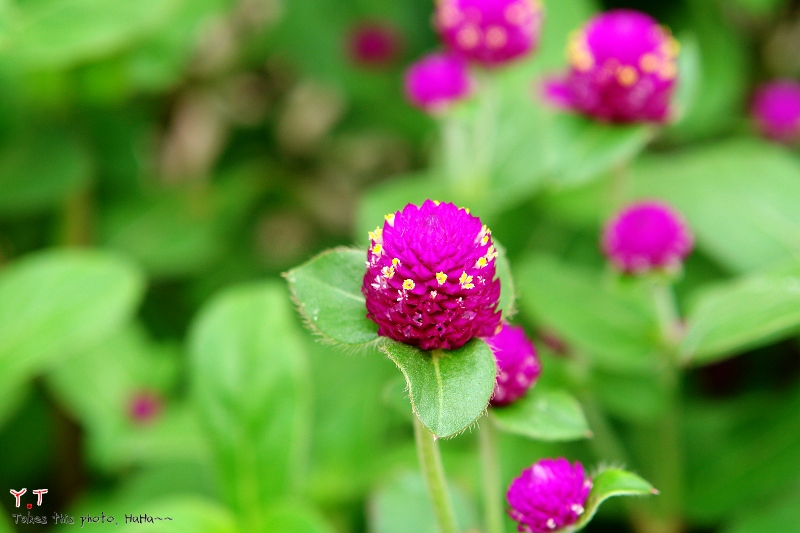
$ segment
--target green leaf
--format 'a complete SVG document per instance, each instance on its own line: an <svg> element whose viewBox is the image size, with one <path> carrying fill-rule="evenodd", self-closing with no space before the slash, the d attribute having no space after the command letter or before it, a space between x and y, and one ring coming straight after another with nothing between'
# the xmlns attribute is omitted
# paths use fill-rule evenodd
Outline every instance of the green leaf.
<svg viewBox="0 0 800 533"><path fill-rule="evenodd" d="M267 512L265 525L262 531L272 533L334 533L334 528L327 524L319 513L309 508L289 503L282 503Z"/></svg>
<svg viewBox="0 0 800 533"><path fill-rule="evenodd" d="M7 51L28 68L67 68L77 63L110 55L148 36L164 27L183 0L144 0L136 2L108 2L101 0L42 0L35 2L27 2L20 5L18 30L12 37L11 48Z"/></svg>
<svg viewBox="0 0 800 533"><path fill-rule="evenodd" d="M674 205L687 219L701 249L730 269L743 273L797 256L800 246L800 210L794 198L800 197L800 164L792 154L782 148L754 139L738 139L663 155L643 156L632 169L637 197L662 198ZM769 179L754 180L752 176L765 176ZM708 209L709 205L725 206L717 209Z"/></svg>
<svg viewBox="0 0 800 533"><path fill-rule="evenodd" d="M0 197L0 213L7 215L27 214L53 207L63 200L71 193L87 185L91 177L90 159L84 146L75 140L75 136L49 128L40 128L35 131L22 134L22 139L17 138L0 151L0 189L3 193Z"/></svg>
<svg viewBox="0 0 800 533"><path fill-rule="evenodd" d="M730 526L724 529L724 533L760 533L768 531L793 531L800 528L800 487L784 497L777 502L771 501L765 506L753 506L745 511L738 517L732 520Z"/></svg>
<svg viewBox="0 0 800 533"><path fill-rule="evenodd" d="M344 249L336 249L322 253L310 261L286 273L285 275L299 310L307 325L316 333L334 342L352 346L364 346L377 340L377 326L366 317L365 299L361 292L361 287L365 271L366 252Z"/></svg>
<svg viewBox="0 0 800 533"><path fill-rule="evenodd" d="M636 475L620 469L611 468L602 471L593 477L593 485L585 506L585 511L573 527L576 532L586 526L596 513L602 502L612 497L621 496L645 496L659 493L648 482Z"/></svg>
<svg viewBox="0 0 800 533"><path fill-rule="evenodd" d="M699 364L711 363L740 353L744 350L767 344L796 332L800 327L800 267L795 266L790 270L783 269L775 272L763 272L722 284L702 291L688 315L688 331L680 346L681 357L684 361Z"/></svg>
<svg viewBox="0 0 800 533"><path fill-rule="evenodd" d="M213 449L224 493L230 505L240 514L259 513L265 505L280 496L298 490L307 444L310 408L306 353L294 324L288 296L280 285L270 282L234 288L226 291L206 305L190 329L189 343L194 394Z"/></svg>
<svg viewBox="0 0 800 533"><path fill-rule="evenodd" d="M566 441L590 438L592 434L579 402L566 391L543 389L535 386L524 396L508 406L493 407L491 411L494 421L501 430L538 440L551 441Z"/></svg>
<svg viewBox="0 0 800 533"><path fill-rule="evenodd" d="M115 255L96 251L52 250L30 255L14 263L0 273L0 377L9 384L42 371L59 361L95 346L110 336L126 323L139 303L144 287L143 279L139 271Z"/></svg>
<svg viewBox="0 0 800 533"><path fill-rule="evenodd" d="M174 496L165 500L154 502L147 506L147 514L154 517L168 517L172 520L156 520L151 524L141 524L133 522L125 524L125 516L119 516L115 517L121 531L134 531L145 528L156 533L237 533L242 531L237 525L234 515L230 511L213 500L192 496ZM132 510L130 514L139 517Z"/></svg>
<svg viewBox="0 0 800 533"><path fill-rule="evenodd" d="M377 533L438 533L439 531L424 481L420 475L415 473L405 473L385 483L372 495L368 504L367 515L370 531ZM478 523L473 505L465 494L456 487L448 486L460 531L478 531Z"/></svg>
<svg viewBox="0 0 800 533"><path fill-rule="evenodd" d="M654 134L652 127L640 125L629 126L606 124L581 116L564 113L558 120L553 133L558 136L561 159L554 181L558 186L574 186L586 183L615 167L625 165L644 149Z"/></svg>
<svg viewBox="0 0 800 533"><path fill-rule="evenodd" d="M379 348L392 359L405 376L413 410L423 423L436 437L445 438L459 434L475 422L485 411L494 388L496 369L495 358L487 344L482 339L473 339L459 349L446 351L438 350L427 352L410 345L394 342L386 339Z"/></svg>
<svg viewBox="0 0 800 533"><path fill-rule="evenodd" d="M534 254L523 261L517 275L521 288L521 305L523 310L531 314L540 323L552 329L569 343L584 351L599 365L605 368L624 370L649 370L656 361L651 356L657 343L658 333L656 319L648 297L636 286L613 285L609 279L604 280L599 273L580 267L563 263L549 256Z"/></svg>

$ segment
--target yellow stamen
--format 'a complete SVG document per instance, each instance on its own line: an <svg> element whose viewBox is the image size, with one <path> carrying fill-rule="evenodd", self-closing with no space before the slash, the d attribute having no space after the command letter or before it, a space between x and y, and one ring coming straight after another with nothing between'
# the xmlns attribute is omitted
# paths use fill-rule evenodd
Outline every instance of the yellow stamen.
<svg viewBox="0 0 800 533"><path fill-rule="evenodd" d="M394 277L395 271L394 267L388 266L386 266L382 268L382 273L385 278L390 279Z"/></svg>
<svg viewBox="0 0 800 533"><path fill-rule="evenodd" d="M415 282L414 281L410 279L406 279L405 281L404 279L403 285L402 285L405 290L413 290L415 286Z"/></svg>
<svg viewBox="0 0 800 533"><path fill-rule="evenodd" d="M400 265L400 260L397 258L393 258L392 261L392 266L396 267Z"/></svg>
<svg viewBox="0 0 800 533"><path fill-rule="evenodd" d="M374 247L372 249L373 254L378 255L380 255L382 251L382 246L380 243L376 243Z"/></svg>
<svg viewBox="0 0 800 533"><path fill-rule="evenodd" d="M647 73L651 73L656 72L659 68L659 60L656 55L651 53L647 53L642 56L640 60L639 65L643 72Z"/></svg>
<svg viewBox="0 0 800 533"><path fill-rule="evenodd" d="M447 276L446 274L442 272L438 272L436 275L436 279L439 285L440 285L444 284L447 280Z"/></svg>
<svg viewBox="0 0 800 533"><path fill-rule="evenodd" d="M459 279L459 283L460 283L462 288L466 289L470 289L474 288L474 284L472 282L474 276L467 275L466 272L462 272L462 274Z"/></svg>
<svg viewBox="0 0 800 533"><path fill-rule="evenodd" d="M373 231L370 231L368 234L370 239L377 242L381 240L382 238L382 228L378 227Z"/></svg>
<svg viewBox="0 0 800 533"><path fill-rule="evenodd" d="M481 268L485 267L488 263L487 259L484 257L480 257L476 262L475 267L477 268Z"/></svg>
<svg viewBox="0 0 800 533"><path fill-rule="evenodd" d="M623 66L618 69L616 75L619 82L622 86L626 87L630 87L638 81L638 75L636 71L633 67L629 66Z"/></svg>
<svg viewBox="0 0 800 533"><path fill-rule="evenodd" d="M393 227L395 218L396 215L393 213L392 213L385 215L385 219L389 224L389 225Z"/></svg>

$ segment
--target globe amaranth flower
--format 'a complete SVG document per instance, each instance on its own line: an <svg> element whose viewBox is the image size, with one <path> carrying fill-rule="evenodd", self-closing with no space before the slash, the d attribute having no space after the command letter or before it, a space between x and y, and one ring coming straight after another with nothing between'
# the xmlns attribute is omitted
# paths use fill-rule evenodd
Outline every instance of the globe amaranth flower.
<svg viewBox="0 0 800 533"><path fill-rule="evenodd" d="M407 71L405 77L405 91L407 99L416 106L430 113L438 113L444 111L457 101L462 100L469 96L474 85L466 61L462 58L450 53L435 53L427 56L412 65Z"/></svg>
<svg viewBox="0 0 800 533"><path fill-rule="evenodd" d="M500 313L497 309L500 292L500 280L495 278L497 251L493 245L490 230L465 208L459 208L452 204L427 200L419 207L411 203L400 211L386 216L383 226L370 233L370 247L367 253L366 271L362 287L369 318L379 325L378 334L402 342L415 345L425 350L458 348L474 337L487 337L496 334L500 326Z"/></svg>
<svg viewBox="0 0 800 533"><path fill-rule="evenodd" d="M683 260L693 249L693 237L688 227L679 214L669 206L657 201L645 201L628 206L616 215L605 227L602 239L602 250L618 269L628 273L639 273L657 269L671 269L679 266Z"/></svg>
<svg viewBox="0 0 800 533"><path fill-rule="evenodd" d="M389 66L398 60L403 48L402 36L390 23L379 21L364 21L352 28L347 35L347 52L352 62L359 66L370 68L377 68Z"/></svg>
<svg viewBox="0 0 800 533"><path fill-rule="evenodd" d="M440 0L437 6L435 22L438 32L448 48L473 61L488 67L501 65L525 55L534 50L538 43L543 15L543 9L539 0Z"/></svg>
<svg viewBox="0 0 800 533"><path fill-rule="evenodd" d="M133 421L140 423L148 422L152 420L161 413L163 401L160 395L152 391L141 391L134 394L129 403L129 415Z"/></svg>
<svg viewBox="0 0 800 533"><path fill-rule="evenodd" d="M545 96L553 103L603 121L619 123L644 122L666 122L670 117L670 102L676 83L679 45L669 32L648 15L632 10L613 10L592 18L585 27L571 35L568 47L570 69L564 78L547 81L545 85Z"/></svg>
<svg viewBox="0 0 800 533"><path fill-rule="evenodd" d="M564 458L541 460L525 470L512 481L507 493L507 501L510 507L509 514L518 524L518 531L532 533L548 533L561 530L575 523L584 512L587 498L592 487L592 480L586 476L582 465L578 461L572 465Z"/></svg>
<svg viewBox="0 0 800 533"><path fill-rule="evenodd" d="M537 357L535 347L527 337L522 327L503 324L500 332L486 340L495 357L497 365L497 380L491 401L492 405L499 406L506 405L513 402L525 394L541 373L541 365Z"/></svg>
<svg viewBox="0 0 800 533"><path fill-rule="evenodd" d="M757 126L763 135L771 139L787 144L797 144L800 140L800 83L790 80L779 80L762 86L756 93L753 100L751 112Z"/></svg>

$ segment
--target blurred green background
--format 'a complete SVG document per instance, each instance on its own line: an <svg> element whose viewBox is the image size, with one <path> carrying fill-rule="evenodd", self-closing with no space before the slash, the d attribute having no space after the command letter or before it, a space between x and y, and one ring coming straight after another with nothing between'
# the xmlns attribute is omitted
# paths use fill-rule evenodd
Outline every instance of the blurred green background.
<svg viewBox="0 0 800 533"><path fill-rule="evenodd" d="M0 0L0 489L9 489L50 490L33 514L48 515L48 529L72 531L87 514L171 516L174 522L149 526L150 530L190 532L429 532L433 523L417 468L408 408L393 363L376 352L347 354L315 342L296 317L281 273L333 245L366 245L366 231L407 202L448 194L427 173L436 162L437 123L404 102L401 73L412 60L437 47L430 0ZM668 198L687 216L699 241L678 289L682 301L692 290L800 257L800 163L796 152L756 139L747 117L748 97L762 80L800 76L800 2L785 0L547 1L544 33L538 54L497 74L504 91L491 194L470 204L508 249L523 301L519 321L540 339L553 331L524 298L562 299L525 279L557 275L530 258L544 253L598 272L604 267L597 245L600 225L610 212L603 191L611 171L633 158L634 194ZM800 532L800 373L795 320L728 354L737 357L687 372L684 438L687 450L686 523L697 533ZM682 43L680 117L647 146L653 131L641 127L596 129L543 108L532 85L544 74L563 70L566 35L600 9L624 6L647 11L669 26ZM659 396L612 357L620 351L609 348L611 362L597 370L588 386L620 430L659 411ZM476 437L468 433L442 445L463 527L479 527ZM538 457L564 455L596 463L586 443L546 444L504 435L501 445L505 483ZM398 53L379 66L360 63L348 53L348 40L358 26L376 20L394 27L401 39ZM628 531L621 505L608 505L587 531ZM569 383L552 343L539 342L551 380ZM25 531L37 526L13 525L14 497L5 493L0 531ZM594 289L588 273L589 293L569 292L578 313ZM52 513L72 514L78 524L52 526Z"/></svg>

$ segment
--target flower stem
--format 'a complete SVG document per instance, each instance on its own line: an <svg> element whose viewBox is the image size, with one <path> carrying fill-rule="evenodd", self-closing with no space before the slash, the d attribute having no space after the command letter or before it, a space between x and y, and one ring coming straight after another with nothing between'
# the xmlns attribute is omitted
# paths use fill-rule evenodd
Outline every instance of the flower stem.
<svg viewBox="0 0 800 533"><path fill-rule="evenodd" d="M457 533L455 514L447 488L446 481L436 438L432 434L422 423L417 416L414 416L414 427L416 446L423 476L425 480L429 496L439 528L440 533Z"/></svg>
<svg viewBox="0 0 800 533"><path fill-rule="evenodd" d="M494 145L496 140L499 104L499 93L494 72L484 72L479 81L480 85L480 103L473 137L474 165L472 172L471 188L474 196L480 195L485 192L492 168L494 153Z"/></svg>
<svg viewBox="0 0 800 533"><path fill-rule="evenodd" d="M500 471L497 450L496 433L492 422L486 414L484 422L480 427L478 433L482 472L482 478L485 516L484 520L486 533L503 533L503 515L500 495L501 491Z"/></svg>

